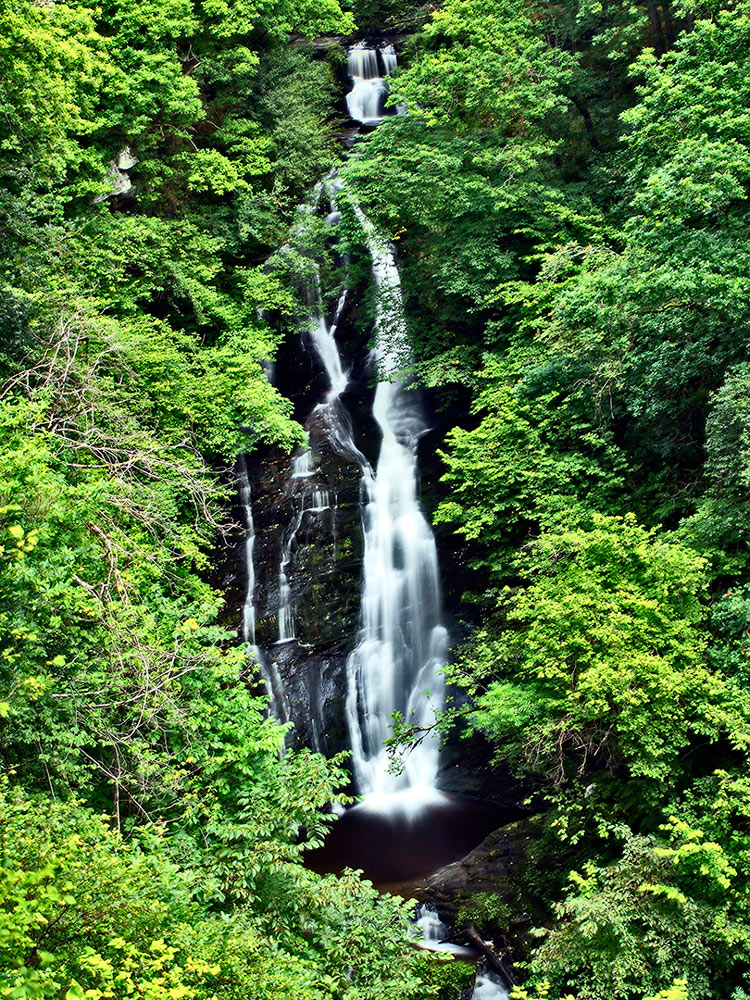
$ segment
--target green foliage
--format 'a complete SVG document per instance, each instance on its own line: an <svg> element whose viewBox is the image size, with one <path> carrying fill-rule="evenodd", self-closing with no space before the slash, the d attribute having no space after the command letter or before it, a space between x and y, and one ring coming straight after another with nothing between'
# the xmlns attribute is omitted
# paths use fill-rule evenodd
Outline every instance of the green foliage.
<svg viewBox="0 0 750 1000"><path fill-rule="evenodd" d="M558 88L571 71L573 62L549 50L534 28L528 9L513 0L496 2L489 13L473 0L450 0L436 12L420 36L418 46L407 70L397 76L392 102L403 101L421 116L428 129L452 122L460 133L483 128L499 132L509 146L520 146L519 138L523 137L525 145L548 132L550 118L558 112L561 101Z"/></svg>
<svg viewBox="0 0 750 1000"><path fill-rule="evenodd" d="M418 965L425 983L436 991L434 995L440 1000L460 1000L473 978L473 968L468 964L455 959L451 956L444 953L422 953Z"/></svg>
<svg viewBox="0 0 750 1000"><path fill-rule="evenodd" d="M660 991L657 996L643 997L643 1000L690 1000L687 981L683 979L677 979L669 988ZM556 1000L550 992L550 984L546 982L541 982L533 989L533 995L527 990L517 986L511 993L511 1000ZM578 1000L569 993L564 996L560 996L560 1000ZM743 1000L742 996L738 995L735 1000Z"/></svg>
<svg viewBox="0 0 750 1000"><path fill-rule="evenodd" d="M572 889L566 900L556 907L556 925L534 954L534 973L560 990L569 990L580 1000L628 998L643 990L657 992L665 981L685 977L690 984L690 996L702 997L710 994L711 983L706 977L706 965L712 943L712 913L703 901L690 898L676 886L671 867L643 837L627 839L621 860L601 870L590 864L584 874L571 873Z"/></svg>
<svg viewBox="0 0 750 1000"><path fill-rule="evenodd" d="M369 31L379 34L386 31L412 31L424 25L432 12L432 6L419 0L352 0L351 6L355 22L359 31Z"/></svg>
<svg viewBox="0 0 750 1000"><path fill-rule="evenodd" d="M448 715L485 734L498 760L510 761L552 807L544 834L582 875L563 900L553 884L542 894L558 903L531 964L533 996L559 996L569 990L579 998L729 996L737 987L746 959L744 776L748 736L747 471L748 186L750 165L746 117L748 3L516 4L445 3L409 46L392 94L411 114L385 122L348 169L369 208L399 243L418 377L449 401L452 422L443 450L445 492L436 519L458 531L468 567L459 583L475 595L482 621L450 672L472 701ZM526 877L535 887L550 879L542 857L534 856ZM613 820L633 826L621 845L613 841Z"/></svg>
<svg viewBox="0 0 750 1000"><path fill-rule="evenodd" d="M553 523L560 513L584 518L587 510L611 506L621 487L622 459L609 437L586 412L581 396L562 399L552 384L557 373L553 362L546 365L544 355L518 379L518 366L490 357L479 373L473 407L481 421L473 429L454 428L447 437L448 449L442 456L446 466L445 479L452 485L450 497L437 510L436 520L457 524L457 530L469 541L480 539L490 552L480 560L495 576L507 574L511 547L536 523Z"/></svg>
<svg viewBox="0 0 750 1000"><path fill-rule="evenodd" d="M267 444L289 449L303 437L291 408L264 376L282 338L261 316L293 316L296 296L262 263L285 240L294 207L334 158L332 72L308 47L284 47L290 36L352 30L352 19L335 1L294 3L199 0L86 3L0 3L0 376L0 768L0 996L11 998L190 1000L253 997L262 1000L380 1000L438 995L422 959L406 943L410 905L379 893L355 873L322 878L304 869L304 852L322 841L347 778L338 759L282 751L286 731L267 718L267 700L254 696L258 678L232 630L218 623L224 599L206 580L211 554L229 526L229 469L241 453Z"/></svg>
<svg viewBox="0 0 750 1000"><path fill-rule="evenodd" d="M747 878L746 855L726 807L744 814L747 797L743 782L737 783L724 771L698 783L698 789L677 807L685 818L673 815L654 838L635 837L625 830L622 858L602 868L588 862L583 873L571 872L569 896L556 907L557 925L546 931L532 963L534 975L561 988L571 988L579 999L632 997L636 989L658 990L668 979L683 977L692 997L725 995L731 981L722 980L722 971L746 960L749 939L746 918ZM738 795L737 806L729 806L728 796ZM700 814L701 829L692 825ZM721 971L707 975L708 967Z"/></svg>
<svg viewBox="0 0 750 1000"><path fill-rule="evenodd" d="M85 139L98 126L96 109L98 92L105 82L107 74L104 40L97 34L93 10L66 4L41 5L22 0L16 4L4 3L0 9L0 77L3 81L0 103L2 122L0 129L0 173L3 185L15 193L30 175L47 184L59 182L69 167L75 169L86 158Z"/></svg>
<svg viewBox="0 0 750 1000"><path fill-rule="evenodd" d="M466 971L405 948L406 908L350 874L320 879L303 869L304 849L320 842L344 778L340 763L303 752L278 757L283 736L252 692L256 679L232 633L218 624L223 599L204 579L210 552L227 520L226 471L240 453L268 443L291 449L302 433L262 370L280 344L263 315L294 325L299 275L327 240L312 223L283 255L295 205L336 160L333 66L302 41L321 33L350 34L354 19L333 0L178 0L93 4L0 3L0 720L0 755L14 785L0 804L4 997L361 998L458 996ZM398 243L417 377L454 409L442 452L445 472L437 520L460 534L484 621L451 671L472 702L457 712L551 804L543 841L574 875L567 893L533 856L527 878L555 905L518 997L576 994L577 1000L741 998L750 940L748 806L748 388L749 3L448 0L437 8L403 0L355 0L354 15L369 30L423 27L406 44L391 101L407 108L356 145L345 172L368 214ZM508 922L490 893L472 916ZM349 217L343 239L357 249Z"/></svg>
<svg viewBox="0 0 750 1000"><path fill-rule="evenodd" d="M408 906L390 897L383 897L351 875L321 879L297 865L273 873L265 859L258 862L267 877L279 881L280 892L271 895L269 910L242 906L220 913L200 902L203 874L174 864L165 831L151 830L125 842L104 818L70 803L56 804L3 789L0 804L0 931L4 960L0 975L0 995L7 997L65 997L69 1000L138 995L153 1000L256 997L309 1000L370 998L384 1000L397 988L405 997L433 995L429 985L420 983L420 957L404 948ZM294 893L284 890L284 876L294 884Z"/></svg>
<svg viewBox="0 0 750 1000"><path fill-rule="evenodd" d="M673 775L678 753L688 745L693 735L729 738L737 748L746 746L746 704L734 689L702 666L705 642L700 630L705 615L699 600L703 586L703 561L689 550L638 526L632 515L622 519L592 515L592 527L544 532L519 560L518 570L532 585L507 595L502 607L506 630L499 639L484 642L476 652L479 670L491 677L499 671L508 681L491 684L478 701L474 722L505 748L509 735L522 741L524 755L537 766L549 768L560 778L606 763L611 768L624 759L631 774L665 782Z"/></svg>
<svg viewBox="0 0 750 1000"><path fill-rule="evenodd" d="M407 295L414 300L414 334L420 361L451 349L458 338L476 348L476 325L482 326L499 284L524 276L533 246L554 247L563 232L587 242L596 213L586 195L564 199L549 164L566 126L564 92L577 62L571 54L550 49L538 32L533 13L521 2L494 3L491 10L470 0L458 0L443 5L411 46L408 66L395 77L390 101L405 104L411 113L386 120L349 164L348 175L382 228L396 236L403 251L403 278ZM429 323L418 320L422 312L430 316Z"/></svg>
<svg viewBox="0 0 750 1000"><path fill-rule="evenodd" d="M246 113L265 54L250 33L260 31L281 40L291 31L316 32L348 21L334 2L308 9L176 2L135 7L112 0L100 8L30 3L2 8L2 187L2 314L12 319L2 361L0 490L3 533L23 532L4 553L0 605L3 716L0 751L24 782L60 795L75 789L93 803L109 803L120 823L185 813L191 759L200 773L209 746L237 746L227 720L252 744L262 709L247 694L244 658L231 633L215 624L222 601L200 577L226 515L222 467L263 442L289 448L302 439L289 405L267 381L261 363L273 357L280 337L258 318L259 310L291 311L292 298L249 254L273 247L283 229L287 202L251 234L243 220L244 199L269 200L275 146L289 136L285 186L293 199L328 152L329 93L323 86L306 119L297 104L281 98L266 117ZM124 146L134 153L131 192L112 200L109 160ZM320 82L321 70L302 52L288 58L298 81ZM299 134L314 131L321 138L302 169ZM235 78L221 76L227 50L235 51Z"/></svg>
<svg viewBox="0 0 750 1000"><path fill-rule="evenodd" d="M462 925L472 922L484 930L495 928L504 928L510 925L512 917L512 908L493 893L479 892L472 895L469 903L463 905L459 910L457 916L457 924Z"/></svg>

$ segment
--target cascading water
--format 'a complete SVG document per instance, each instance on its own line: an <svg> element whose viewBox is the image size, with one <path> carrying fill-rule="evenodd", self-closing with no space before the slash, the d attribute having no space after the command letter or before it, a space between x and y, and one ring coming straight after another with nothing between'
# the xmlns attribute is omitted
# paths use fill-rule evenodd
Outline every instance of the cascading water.
<svg viewBox="0 0 750 1000"><path fill-rule="evenodd" d="M308 447L299 455L293 457L292 464L292 479L301 479L310 477L315 474L315 469L312 460L312 454Z"/></svg>
<svg viewBox="0 0 750 1000"><path fill-rule="evenodd" d="M443 923L434 907L423 904L417 907L417 912L412 926L421 938L420 944L428 951L443 951L442 946L446 941L450 932L448 925Z"/></svg>
<svg viewBox="0 0 750 1000"><path fill-rule="evenodd" d="M442 921L434 907L424 904L417 907L415 919L412 925L413 932L420 936L414 943L426 950L453 954L456 958L475 962L480 957L480 953L472 947L456 944L449 940L452 929ZM471 1000L509 1000L509 991L497 973L482 965L477 973Z"/></svg>
<svg viewBox="0 0 750 1000"><path fill-rule="evenodd" d="M351 118L364 124L372 125L381 122L385 114L385 103L388 93L388 89L385 79L397 66L397 57L392 44L376 49L368 47L363 41L349 50L347 64L348 73L352 80L352 89L347 96L347 106Z"/></svg>
<svg viewBox="0 0 750 1000"><path fill-rule="evenodd" d="M361 477L364 559L360 627L356 647L347 659L346 715L356 784L369 809L416 809L426 801L437 802L438 740L427 735L407 757L400 774L391 773L386 744L395 712L407 722L428 730L442 702L447 633L441 622L441 602L435 541L418 500L417 443L427 429L416 392L409 390L398 375L408 353L400 279L391 247L382 239L350 193L349 200L365 234L377 296L375 361L379 377L372 412L381 434L380 453L375 471L355 443L349 414L341 398L349 381L336 342L336 330L347 303L346 291L340 296L332 317L327 316L318 266L313 264L303 289L309 317L307 335L327 375L328 389L309 417L339 455L357 464ZM306 447L294 458L289 483L296 510L283 536L278 574L278 644L296 639L296 610L290 577L298 534L308 516L316 516L329 507L328 497L314 484L315 469L312 452ZM349 51L349 67L354 86L347 98L352 117L374 123L383 118L385 76L395 68L397 60L392 45L375 50L362 44ZM334 171L301 208L295 231L303 234L325 191L330 202L329 221L340 218L336 199L342 185Z"/></svg>
<svg viewBox="0 0 750 1000"><path fill-rule="evenodd" d="M339 297L331 321L327 316L322 292L319 266L315 265L302 291L308 310L307 332L311 343L325 371L329 386L322 401L315 406L307 421L325 425L328 438L337 453L361 466L367 464L365 458L355 444L350 417L340 398L347 388L350 374L344 369L336 340L336 332L347 302L348 293L345 289ZM298 224L297 231L304 227L314 207L318 207L323 191L327 194L330 211L325 219L333 226L340 217L335 199L342 184L335 170L320 184L316 186L313 196L308 203L300 207L301 220ZM314 474L311 453L308 449L293 461L293 471L294 478Z"/></svg>
<svg viewBox="0 0 750 1000"><path fill-rule="evenodd" d="M435 710L442 705L444 683L441 671L446 659L447 633L441 622L441 601L435 540L418 502L417 443L426 428L416 393L409 392L397 374L409 356L400 279L391 246L381 238L354 198L349 198L366 237L377 294L375 357L379 376L372 412L383 436L376 471L362 461L363 527L365 542L361 624L357 645L347 661L347 718L356 783L369 808L411 810L440 798L437 792L438 739L427 735L407 757L399 774L393 773L385 742L390 734L393 713L425 730L435 721ZM352 117L368 124L383 120L387 86L384 79L397 67L397 57L392 44L373 49L362 43L349 50L348 69L354 85L346 100Z"/></svg>
<svg viewBox="0 0 750 1000"><path fill-rule="evenodd" d="M381 58L384 64L386 75L390 75L397 67L398 63L397 55L392 44L385 44L380 50Z"/></svg>
<svg viewBox="0 0 750 1000"><path fill-rule="evenodd" d="M496 975L484 969L477 976L474 990L472 994L472 1000L509 1000L510 995L507 988Z"/></svg>
<svg viewBox="0 0 750 1000"><path fill-rule="evenodd" d="M447 636L442 617L436 544L418 499L417 445L427 428L417 395L399 374L410 362L400 279L392 250L348 191L348 204L360 223L370 255L373 282L377 291L374 358L378 379L371 412L382 436L375 469L358 448L345 398L357 398L362 375L356 375L351 396L346 397L350 376L336 344L337 327L348 307L346 291L334 303L322 292L320 268L310 259L303 291L308 314L303 335L325 371L328 386L307 420L308 443L295 454L280 491L283 510L293 505L282 535L278 574L277 643L268 645L268 662L255 644L254 530L248 473L240 474L240 497L246 517L247 592L243 612L243 633L250 657L259 664L275 717L289 722L291 701L308 745L332 753L340 748L341 650L335 637L320 654L309 623L354 621L348 603L340 614L328 615L325 598L312 600L305 595L352 559L347 595L354 593L358 561L347 554L341 563L336 557L336 514L343 514L343 551L356 554L358 509L355 482L358 475L364 547L360 617L356 645L347 658L345 711L355 782L364 799L336 823L311 868L331 873L344 865L363 869L383 887L430 873L459 858L498 823L496 809L438 792L439 746L430 729L443 702ZM353 86L346 99L352 119L375 125L384 118L388 76L398 64L392 45L373 49L363 43L350 50L348 64ZM480 953L450 941L450 930L427 905L417 913L414 944L476 962ZM295 231L303 236L314 215L324 217L324 194L330 202L327 220L333 226L341 218L336 200L342 185L335 172L319 183L300 211ZM391 773L386 745L394 713L428 733L406 758L401 773ZM508 992L492 971L485 969L476 978L473 1000L508 1000ZM263 536L260 549L278 553L277 517ZM330 547L329 526L333 541L333 559L323 572L309 570ZM289 701L280 675L279 663L290 688ZM353 372L361 372L361 362L355 355ZM269 479L257 479L267 490Z"/></svg>
<svg viewBox="0 0 750 1000"><path fill-rule="evenodd" d="M440 748L435 736L426 736L407 757L399 774L392 773L390 757L385 747L394 713L425 730L434 722L436 709L442 704L447 634L442 622L436 543L417 498L417 442L426 429L416 394L407 389L396 374L408 352L400 280L392 249L381 237L356 203L352 206L363 228L371 257L373 278L378 292L375 355L381 378L376 389L373 413L383 435L376 473L363 469L365 550L361 626L358 644L348 659L347 717L357 786L371 807L382 809L412 807L439 797L436 790ZM407 791L398 804L393 794Z"/></svg>
<svg viewBox="0 0 750 1000"><path fill-rule="evenodd" d="M481 954L472 947L456 944L449 940L451 929L440 918L436 910L431 906L424 904L417 907L415 919L412 925L413 931L418 937L414 944L427 950L452 954L457 958L475 963ZM509 992L499 975L485 964L478 970L471 1000L509 1000Z"/></svg>
<svg viewBox="0 0 750 1000"><path fill-rule="evenodd" d="M249 480L246 461L243 461L239 468L238 479L240 504L244 512L246 530L245 543L246 592L243 606L242 621L242 633L244 642L251 650L255 648L255 636L256 614L254 598L255 585L254 550L256 536L255 532L252 508L252 493Z"/></svg>
<svg viewBox="0 0 750 1000"><path fill-rule="evenodd" d="M255 531L252 507L252 494L246 461L242 461L238 474L240 503L244 513L246 530L245 539L246 592L243 606L242 625L242 635L249 659L258 666L269 700L269 710L278 721L287 722L290 716L289 707L285 694L283 681L274 663L269 664L261 649L256 644L255 570L254 561Z"/></svg>
<svg viewBox="0 0 750 1000"><path fill-rule="evenodd" d="M313 346L327 374L329 385L324 401L318 404L313 412L326 425L331 442L340 453L364 462L364 458L354 444L350 419L339 398L346 388L349 376L344 370L335 338L337 326L346 304L347 292L340 294L331 323L327 320L322 293L319 267L315 264L311 276L303 288L303 296L308 307L308 332ZM299 496L300 509L284 534L279 570L278 643L296 640L296 612L289 579L289 571L297 535L307 513L316 514L331 509L327 492L313 489L312 493L304 489ZM292 480L304 480L315 476L312 453L308 447L292 459ZM309 202L300 207L300 220L296 228L298 232L302 230L313 210L318 206L325 184L317 185ZM335 178L331 177L327 188L330 200L329 220L335 222ZM335 516L332 521L332 529L335 533Z"/></svg>
<svg viewBox="0 0 750 1000"><path fill-rule="evenodd" d="M313 488L301 493L299 498L300 508L291 524L287 530L283 540L279 576L278 644L296 640L296 613L288 577L290 567L298 534L304 523L307 515L319 515L331 509L328 490ZM314 469L309 472L293 472L292 479L308 478L314 474ZM294 459L294 467L303 460Z"/></svg>
<svg viewBox="0 0 750 1000"><path fill-rule="evenodd" d="M305 498L302 494L301 510L297 513L293 522L286 532L282 544L281 558L279 572L279 608L277 616L278 620L278 643L293 641L296 637L295 607L292 598L288 574L297 533L302 523L305 510Z"/></svg>

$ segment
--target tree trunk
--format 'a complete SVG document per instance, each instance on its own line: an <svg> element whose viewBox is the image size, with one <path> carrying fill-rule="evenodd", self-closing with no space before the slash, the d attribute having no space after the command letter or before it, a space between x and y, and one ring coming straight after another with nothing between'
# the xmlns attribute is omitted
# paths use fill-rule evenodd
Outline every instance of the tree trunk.
<svg viewBox="0 0 750 1000"><path fill-rule="evenodd" d="M473 923L469 923L464 931L470 941L484 956L487 961L499 974L503 980L504 985L509 989L520 984L510 965L504 959L499 956L484 942Z"/></svg>
<svg viewBox="0 0 750 1000"><path fill-rule="evenodd" d="M661 20L655 2L648 2L646 6L651 27L651 31L654 50L658 55L662 55L666 50L666 46L662 30Z"/></svg>
<svg viewBox="0 0 750 1000"><path fill-rule="evenodd" d="M675 36L674 24L671 13L669 1L661 3L663 18L662 19L664 35L667 43L667 47L670 49L674 46Z"/></svg>
<svg viewBox="0 0 750 1000"><path fill-rule="evenodd" d="M573 104L578 111L584 123L592 150L599 150L598 140L595 132L591 115L585 102L572 96L571 100Z"/></svg>

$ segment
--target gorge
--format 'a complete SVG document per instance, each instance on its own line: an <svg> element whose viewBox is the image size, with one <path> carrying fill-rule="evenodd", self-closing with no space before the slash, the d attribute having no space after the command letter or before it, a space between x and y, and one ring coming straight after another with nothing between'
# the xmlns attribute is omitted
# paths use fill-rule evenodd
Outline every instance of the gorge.
<svg viewBox="0 0 750 1000"><path fill-rule="evenodd" d="M409 343L395 251L364 213L353 190L334 171L317 184L309 200L300 207L289 252L319 219L330 228L335 265L324 288L320 262L312 256L299 293L305 309L298 321L300 350L309 350L326 380L305 421L308 442L294 454L279 486L291 501L292 517L278 534L277 637L265 650L255 645L256 602L265 603L256 586L254 516L250 504L252 468L246 458L239 469L240 499L248 528L245 545L246 577L243 636L251 659L257 663L270 699L270 711L281 722L292 722L291 741L298 745L300 732L314 750L331 749L330 729L343 734L351 763L353 790L361 800L338 819L323 848L311 855L310 864L322 872L353 864L383 886L407 885L462 857L507 815L496 806L440 791L440 740L433 728L443 704L449 638L442 614L436 542L419 500L418 443L428 429L419 389L408 384ZM328 588L340 585L329 574L337 559L336 546L351 536L352 524L339 528L338 494L357 493L361 531L358 632L346 634L346 622L331 622L342 631L338 644L347 651L329 670L328 686L346 691L335 704L333 719L318 675L320 661L314 627L305 621L319 612L294 576L323 575ZM351 320L347 312L350 297L363 291L348 286L351 257L336 252L336 232L344 210L359 229L369 265L369 291L374 307L371 350L365 354L364 378L375 385L359 397L347 396L352 366L343 359L336 334ZM346 99L351 118L372 128L384 118L388 76L398 65L392 44L371 48L362 41L349 48L347 66L352 85ZM400 761L387 749L394 717L415 728L420 738ZM368 448L378 454L372 465L354 438L369 423L381 440ZM508 997L505 988L490 977L478 982L475 997ZM309 697L289 699L286 688L289 675L292 688L301 684ZM338 460L320 469L321 450ZM304 537L306 553L301 565L297 552ZM371 411L369 419L357 411L364 405ZM297 624L311 638L299 639Z"/></svg>
<svg viewBox="0 0 750 1000"><path fill-rule="evenodd" d="M626 5L580 0L15 0L0 4L0 998L7 1000L607 1000L750 1000L750 216L750 0L634 0Z"/></svg>

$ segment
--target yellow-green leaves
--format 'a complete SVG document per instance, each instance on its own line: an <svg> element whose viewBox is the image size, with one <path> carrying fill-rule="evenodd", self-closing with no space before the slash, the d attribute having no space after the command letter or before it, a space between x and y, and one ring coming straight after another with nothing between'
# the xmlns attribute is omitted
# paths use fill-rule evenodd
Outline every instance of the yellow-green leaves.
<svg viewBox="0 0 750 1000"><path fill-rule="evenodd" d="M39 540L39 531L32 529L27 533L21 525L17 524L12 524L6 529L11 541L4 546L0 546L0 557L7 552L18 560L23 560L27 553L31 552L36 546Z"/></svg>
<svg viewBox="0 0 750 1000"><path fill-rule="evenodd" d="M706 641L699 628L705 614L700 601L704 585L704 561L677 542L641 528L632 515L622 519L593 514L590 525L544 532L518 560L519 572L531 582L501 602L508 629L502 641L477 657L501 655L500 670L509 680L526 682L538 705L536 713L521 713L514 727L512 715L503 707L507 691L501 683L480 699L476 721L496 738L508 727L531 743L537 762L547 760L559 777L587 773L587 765L616 767L624 759L631 773L668 780L678 751L688 744L692 733L727 734L744 731L750 706L704 667Z"/></svg>

